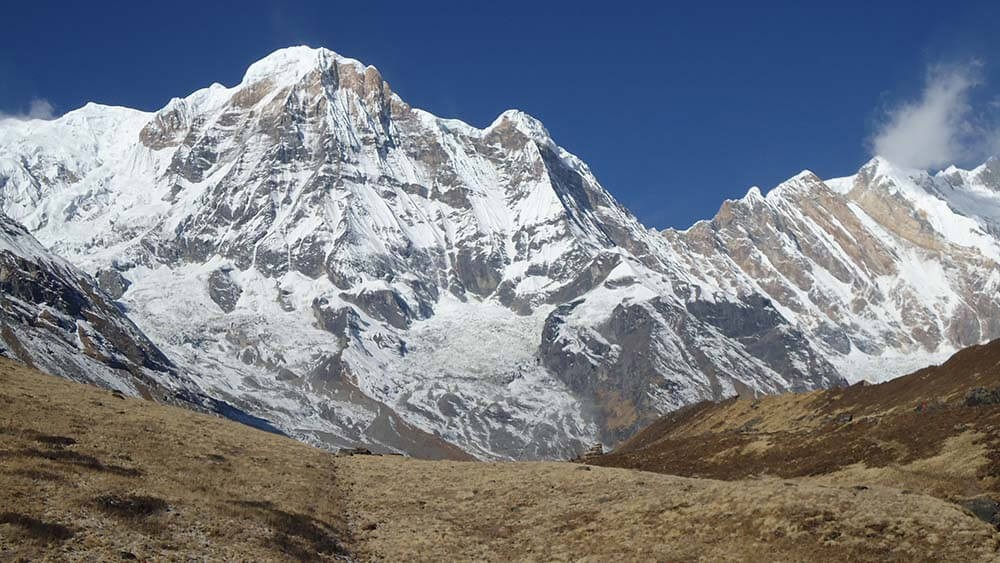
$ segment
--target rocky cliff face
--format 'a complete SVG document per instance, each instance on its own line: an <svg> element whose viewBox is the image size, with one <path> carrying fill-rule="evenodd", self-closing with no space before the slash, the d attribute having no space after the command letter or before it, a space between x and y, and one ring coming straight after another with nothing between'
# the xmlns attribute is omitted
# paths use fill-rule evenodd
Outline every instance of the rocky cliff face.
<svg viewBox="0 0 1000 563"><path fill-rule="evenodd" d="M175 364L195 375L203 391L264 416L292 435L329 446L349 446L359 442L420 454L445 451L450 443L485 458L570 457L596 440L615 443L663 412L700 399L835 385L852 366L839 361L856 351L877 359L915 345L948 346L948 330L894 342L880 336L854 340L850 322L863 318L829 296L808 297L813 279L847 279L863 267L868 291L894 294L875 276L906 272L892 256L852 248L864 265L827 253L828 234L809 232L794 252L785 233L791 211L771 209L764 198L727 203L717 219L681 233L649 231L603 189L584 163L558 146L539 122L519 111L506 111L484 130L414 109L397 96L376 69L323 49L283 49L251 66L238 86L201 89L153 114L92 104L54 121L0 122L0 206L54 250L96 276ZM884 250L886 244L840 194L813 178L799 180L817 193L781 204L811 206L814 221L858 245ZM928 314L922 305L900 294L914 320ZM939 252L974 252L954 241ZM950 332L975 340L970 324ZM970 308L968 318L982 319L982 309ZM823 219L829 206L843 218Z"/></svg>
<svg viewBox="0 0 1000 563"><path fill-rule="evenodd" d="M0 346L0 354L63 377L114 388L130 395L166 400L182 385L175 366L119 309L107 294L97 288L93 280L63 260L50 254L21 226L0 214Z"/></svg>
<svg viewBox="0 0 1000 563"><path fill-rule="evenodd" d="M110 282L112 288L121 288L121 278L106 273L95 279L45 249L23 226L0 213L0 355L65 378L115 390L124 394L220 415L269 432L281 432L265 419L251 414L231 404L205 394L191 376L165 355L126 315L126 305L102 287ZM444 457L461 457L457 450Z"/></svg>
<svg viewBox="0 0 1000 563"><path fill-rule="evenodd" d="M1000 292L1000 253L994 227L1000 214L1000 191L991 182L996 159L970 172L952 168L933 176L925 172L901 170L876 157L853 176L825 182L806 171L763 196L755 187L743 200L726 202L715 219L698 223L686 231L669 230L664 233L680 260L721 286L744 296L764 295L846 376L876 380L898 376L900 371L935 361L954 350L1000 336Z"/></svg>

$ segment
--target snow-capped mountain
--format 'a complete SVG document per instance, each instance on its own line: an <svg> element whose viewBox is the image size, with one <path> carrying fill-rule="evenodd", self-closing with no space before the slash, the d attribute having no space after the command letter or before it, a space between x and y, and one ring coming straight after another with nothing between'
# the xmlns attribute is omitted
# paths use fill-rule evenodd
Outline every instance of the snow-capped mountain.
<svg viewBox="0 0 1000 563"><path fill-rule="evenodd" d="M969 172L952 167L934 175L921 171L900 169L877 157L852 176L824 181L805 171L764 195L755 187L742 200L725 202L715 219L699 222L686 231L665 230L677 260L736 295L767 295L781 314L811 339L842 374L851 379L884 380L941 360L959 348L1000 337L1000 229L1000 160L994 159Z"/></svg>
<svg viewBox="0 0 1000 563"><path fill-rule="evenodd" d="M953 284L950 259L969 268L962 296L991 281L974 277L996 265L986 219L952 213L940 189L972 194L991 172L952 170L926 180L879 170L828 183L802 175L764 197L757 192L725 205L717 218L682 232L649 230L602 188L584 163L558 146L538 120L510 110L482 129L412 108L393 92L376 69L323 49L297 47L279 51L250 66L240 84L202 89L154 113L90 104L53 121L0 121L0 209L27 226L46 246L96 277L158 347L206 393L266 418L291 435L332 447L365 443L426 456L454 456L457 446L482 458L568 457L598 439L611 445L666 411L701 399L822 387L859 375L889 357L891 374L903 372L893 358L938 353L978 335L968 329L955 341L946 329L938 339L914 337L919 319L993 319L981 304L958 313L963 297L945 299L940 283ZM945 247L907 262L903 244L875 227L879 210L914 218L908 245L924 233ZM855 278L874 295L857 307L847 294ZM947 270L941 281L913 273L931 262ZM938 218L946 227L919 219L933 200ZM895 198L913 203L913 214L897 208ZM843 238L835 255L831 237ZM984 324L977 338L994 333Z"/></svg>

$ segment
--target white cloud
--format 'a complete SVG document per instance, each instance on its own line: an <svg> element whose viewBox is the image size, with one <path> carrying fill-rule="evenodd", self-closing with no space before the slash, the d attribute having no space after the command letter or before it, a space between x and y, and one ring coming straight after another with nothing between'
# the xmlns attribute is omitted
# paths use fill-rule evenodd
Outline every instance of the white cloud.
<svg viewBox="0 0 1000 563"><path fill-rule="evenodd" d="M38 98L30 100L28 115L28 119L43 119L47 120L55 117L54 107L48 100Z"/></svg>
<svg viewBox="0 0 1000 563"><path fill-rule="evenodd" d="M53 105L47 100L40 98L30 100L27 112L10 113L0 112L0 120L7 119L25 120L32 119L40 119L47 120L52 119L56 116Z"/></svg>
<svg viewBox="0 0 1000 563"><path fill-rule="evenodd" d="M973 64L952 67L936 66L929 71L924 89L918 101L905 103L889 111L886 118L872 139L874 153L902 166L926 169L940 168L951 164L972 163L1000 149L1000 131L987 125L985 115L974 111L970 98L971 91L982 83L979 77L979 64Z"/></svg>

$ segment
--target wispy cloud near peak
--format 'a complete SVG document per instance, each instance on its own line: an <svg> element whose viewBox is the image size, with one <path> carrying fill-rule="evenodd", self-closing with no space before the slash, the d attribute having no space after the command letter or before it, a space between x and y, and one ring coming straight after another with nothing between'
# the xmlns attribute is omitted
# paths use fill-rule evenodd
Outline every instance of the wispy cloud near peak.
<svg viewBox="0 0 1000 563"><path fill-rule="evenodd" d="M37 119L48 120L56 117L55 108L49 101L42 98L35 98L30 101L26 112L18 112L12 113L0 112L0 120L8 119L23 120Z"/></svg>
<svg viewBox="0 0 1000 563"><path fill-rule="evenodd" d="M872 138L872 148L875 155L881 156L898 165L920 169L938 168L955 163L967 163L982 159L1000 148L1000 134L989 114L997 111L993 104L987 103L979 111L973 107L971 93L983 84L981 77L981 62L950 66L940 65L930 68L919 100L904 103L890 110Z"/></svg>

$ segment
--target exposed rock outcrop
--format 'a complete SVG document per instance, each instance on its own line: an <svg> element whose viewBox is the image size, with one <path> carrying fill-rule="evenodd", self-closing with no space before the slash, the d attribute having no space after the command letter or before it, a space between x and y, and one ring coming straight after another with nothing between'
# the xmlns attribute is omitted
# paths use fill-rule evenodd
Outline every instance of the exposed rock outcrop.
<svg viewBox="0 0 1000 563"><path fill-rule="evenodd" d="M99 287L113 299L120 299L125 293L132 283L127 279L117 270L113 269L102 269L98 271L95 277Z"/></svg>
<svg viewBox="0 0 1000 563"><path fill-rule="evenodd" d="M236 308L239 298L242 293L242 289L236 281L231 278L229 269L221 269L213 271L209 276L208 281L208 291L212 301L216 303L223 312L228 313L233 312Z"/></svg>

